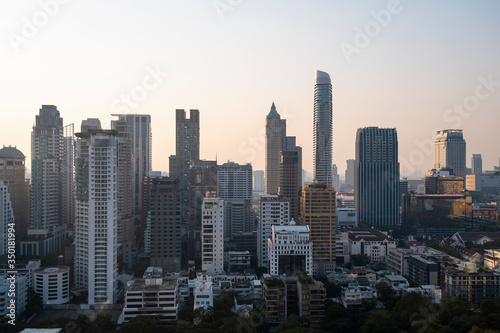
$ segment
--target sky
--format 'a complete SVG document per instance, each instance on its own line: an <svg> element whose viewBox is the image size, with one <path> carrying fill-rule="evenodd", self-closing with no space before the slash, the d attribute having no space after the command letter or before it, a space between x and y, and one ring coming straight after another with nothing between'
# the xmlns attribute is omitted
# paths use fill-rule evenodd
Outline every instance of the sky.
<svg viewBox="0 0 500 333"><path fill-rule="evenodd" d="M333 89L333 161L343 176L347 159L354 158L356 129L369 126L397 128L401 174L412 178L420 176L433 166L433 143L437 129L462 128L467 145L467 166L472 153L482 154L484 170L490 170L500 162L500 0L387 1L207 0L100 0L58 0L20 1L8 0L0 2L0 95L2 103L2 120L0 124L0 145L14 145L24 153L30 166L30 136L35 117L42 104L57 105L65 124L74 123L77 132L84 118L100 118L104 128L109 128L111 114L122 113L150 114L152 118L153 152L153 169L168 171L168 155L175 154L175 109L200 109L200 155L203 159L253 164L254 170L264 169L265 118L274 100L281 117L287 119L287 135L297 136L297 143L303 147L303 167L312 172L313 141L312 136L314 82L316 69L330 73Z"/></svg>

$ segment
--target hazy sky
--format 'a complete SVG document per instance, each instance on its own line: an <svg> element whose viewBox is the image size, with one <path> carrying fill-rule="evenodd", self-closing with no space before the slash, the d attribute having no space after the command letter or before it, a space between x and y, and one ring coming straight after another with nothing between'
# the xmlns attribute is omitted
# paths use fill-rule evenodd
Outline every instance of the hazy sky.
<svg viewBox="0 0 500 333"><path fill-rule="evenodd" d="M108 128L112 113L146 113L152 116L153 146L153 169L168 171L168 156L175 153L175 108L199 108L201 123L201 157L205 159L232 160L239 163L252 162L254 169L264 169L264 134L265 118L273 101L282 117L287 119L287 135L295 135L303 150L303 168L312 171L312 137L314 78L316 69L328 72L332 78L334 102L334 127L333 160L343 175L346 159L354 158L356 128L365 126L396 127L398 132L400 161L403 175L432 168L432 144L437 129L462 128L467 142L467 166L472 153L482 153L484 169L492 169L498 162L500 153L500 1L396 1L190 0L169 1L91 0L65 0L11 1L0 2L0 90L2 106L0 145L15 145L30 158L30 135L35 116L43 103L57 105L66 124L73 123L79 131L82 119L98 116Z"/></svg>

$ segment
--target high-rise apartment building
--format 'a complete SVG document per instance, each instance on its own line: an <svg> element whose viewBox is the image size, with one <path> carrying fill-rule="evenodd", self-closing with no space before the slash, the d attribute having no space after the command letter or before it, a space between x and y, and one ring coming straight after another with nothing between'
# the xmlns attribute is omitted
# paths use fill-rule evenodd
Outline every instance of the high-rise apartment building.
<svg viewBox="0 0 500 333"><path fill-rule="evenodd" d="M396 129L387 129L375 127L358 128L356 139L355 191L355 203L358 214L358 221L372 226L393 225L399 224L399 205L400 169L398 161L398 142Z"/></svg>
<svg viewBox="0 0 500 333"><path fill-rule="evenodd" d="M298 221L299 215L299 196L300 187L298 187L298 151L281 151L280 174L280 179L279 194L280 196L288 199L290 204L290 217L296 221Z"/></svg>
<svg viewBox="0 0 500 333"><path fill-rule="evenodd" d="M265 172L262 170L255 170L253 173L253 191L259 193L263 193L265 190Z"/></svg>
<svg viewBox="0 0 500 333"><path fill-rule="evenodd" d="M276 109L274 102L272 103L271 109L266 118L266 164L265 175L266 179L265 186L265 194L277 194L280 180L279 176L280 154L285 144L286 130L286 120L282 120Z"/></svg>
<svg viewBox="0 0 500 333"><path fill-rule="evenodd" d="M207 197L209 193L216 193L217 189L217 161L212 161L199 160L195 161L191 161L189 169L188 180L189 187L188 198L188 203L189 223L190 227L200 230L201 228L202 214L202 204L203 198Z"/></svg>
<svg viewBox="0 0 500 333"><path fill-rule="evenodd" d="M482 173L482 158L481 154L472 154L471 163L472 174L477 175L481 175Z"/></svg>
<svg viewBox="0 0 500 333"><path fill-rule="evenodd" d="M336 253L336 247L335 242L336 238L336 193L334 188L330 187L323 183L314 182L310 184L302 189L300 216L300 225L309 225L310 233L310 238L313 244L313 270L315 274L330 270L335 267Z"/></svg>
<svg viewBox="0 0 500 333"><path fill-rule="evenodd" d="M11 201L16 225L15 235L18 240L26 237L29 224L29 182L26 178L25 158L24 154L15 147L4 147L0 151L0 185L2 181L7 186Z"/></svg>
<svg viewBox="0 0 500 333"><path fill-rule="evenodd" d="M288 200L280 197L277 195L261 195L259 198L259 216L258 223L259 223L257 235L257 254L259 267L265 267L269 269L269 259L268 238L272 236L272 225L284 225L290 223L290 204Z"/></svg>
<svg viewBox="0 0 500 333"><path fill-rule="evenodd" d="M439 170L443 168L452 170L453 175L465 178L466 172L466 142L463 137L463 133L461 129L448 129L438 131L434 145L434 169Z"/></svg>
<svg viewBox="0 0 500 333"><path fill-rule="evenodd" d="M237 163L228 161L228 162L218 166L217 173L217 196L223 199L252 199L252 168L251 164L241 165Z"/></svg>
<svg viewBox="0 0 500 333"><path fill-rule="evenodd" d="M150 198L151 226L151 243L150 264L156 267L160 267L166 272L178 272L181 268L181 233L182 191L178 179L174 179L167 177L152 178Z"/></svg>
<svg viewBox="0 0 500 333"><path fill-rule="evenodd" d="M117 301L118 281L118 247L117 222L118 214L117 210L118 190L117 182L118 174L118 147L117 130L102 130L98 119L83 120L80 133L76 133L77 143L75 168L76 182L76 210L75 233L75 283L77 287L88 289L88 304L113 304Z"/></svg>
<svg viewBox="0 0 500 333"><path fill-rule="evenodd" d="M144 177L147 177L152 169L152 143L151 120L151 116L146 114L115 114L112 116L118 116L118 121L127 121L128 129L131 135L131 141L134 161L133 165L134 169L134 206L135 210L140 211L142 207L142 185Z"/></svg>
<svg viewBox="0 0 500 333"><path fill-rule="evenodd" d="M224 223L225 207L224 200L217 198L204 198L202 204L203 219L202 220L202 269L206 270L207 274L215 275L221 273L224 268Z"/></svg>
<svg viewBox="0 0 500 333"><path fill-rule="evenodd" d="M12 228L15 222L14 218L14 214L11 203L9 191L7 186L0 180L0 256L8 253L9 228Z"/></svg>
<svg viewBox="0 0 500 333"><path fill-rule="evenodd" d="M332 86L329 74L318 70L316 73L316 81L314 95L314 109L313 132L313 154L314 180L325 184L329 187L333 187L331 174L332 158L332 147L333 133L332 135L333 117Z"/></svg>
<svg viewBox="0 0 500 333"><path fill-rule="evenodd" d="M75 214L75 178L74 169L75 147L74 124L70 124L63 127L63 156L61 166L61 184L62 216L69 230L74 230Z"/></svg>
<svg viewBox="0 0 500 333"><path fill-rule="evenodd" d="M333 164L332 167L332 188L333 186L335 190L340 191L340 177L338 173L338 169L336 164Z"/></svg>
<svg viewBox="0 0 500 333"><path fill-rule="evenodd" d="M62 183L60 179L64 151L63 128L63 120L55 105L43 105L36 118L31 137L31 211L30 227L27 232L30 240L21 245L21 255L35 255L44 256L49 252L58 252L61 244L65 237L66 226L63 222L62 209Z"/></svg>

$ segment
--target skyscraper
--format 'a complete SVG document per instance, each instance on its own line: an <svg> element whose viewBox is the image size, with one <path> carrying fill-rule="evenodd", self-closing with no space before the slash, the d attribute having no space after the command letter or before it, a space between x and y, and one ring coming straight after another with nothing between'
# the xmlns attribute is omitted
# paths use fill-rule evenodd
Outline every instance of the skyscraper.
<svg viewBox="0 0 500 333"><path fill-rule="evenodd" d="M332 141L333 137L332 132L333 118L332 87L330 77L327 73L318 70L316 73L316 80L314 96L314 109L313 132L313 152L314 180L325 184L330 188L332 185L331 167L332 165Z"/></svg>
<svg viewBox="0 0 500 333"><path fill-rule="evenodd" d="M117 200L118 196L117 181L118 149L117 130L102 130L98 119L90 119L82 121L81 132L76 134L77 138L76 163L76 210L75 233L75 283L77 287L88 289L88 304L113 304L117 301L118 281L118 269Z"/></svg>
<svg viewBox="0 0 500 333"><path fill-rule="evenodd" d="M202 269L207 271L207 274L219 274L223 271L224 265L224 214L225 216L224 200L217 198L204 198L202 204L203 219L202 222Z"/></svg>
<svg viewBox="0 0 500 333"><path fill-rule="evenodd" d="M253 173L253 185L254 183L253 190L254 192L263 193L265 190L265 172L262 170L255 170Z"/></svg>
<svg viewBox="0 0 500 333"><path fill-rule="evenodd" d="M463 137L463 133L461 129L449 129L445 130L437 131L437 136L434 145L434 169L438 170L443 168L452 169L453 175L465 178L466 172L466 142Z"/></svg>
<svg viewBox="0 0 500 333"><path fill-rule="evenodd" d="M345 161L347 165L345 173L345 183L351 186L352 187L354 187L355 169L355 160L353 159L349 159Z"/></svg>
<svg viewBox="0 0 500 333"><path fill-rule="evenodd" d="M333 164L332 167L332 186L336 191L340 191L340 177L338 173L338 169L336 164Z"/></svg>
<svg viewBox="0 0 500 333"><path fill-rule="evenodd" d="M14 215L11 203L9 191L7 185L6 187L2 181L0 181L0 256L8 253L9 230L15 222Z"/></svg>
<svg viewBox="0 0 500 333"><path fill-rule="evenodd" d="M300 215L300 225L309 225L310 233L310 239L313 244L313 271L316 274L331 270L335 267L336 253L335 236L336 238L336 193L334 188L322 183L313 182L306 187L302 188Z"/></svg>
<svg viewBox="0 0 500 333"><path fill-rule="evenodd" d="M479 175L483 174L482 173L482 158L481 154L472 154L471 163L472 174Z"/></svg>
<svg viewBox="0 0 500 333"><path fill-rule="evenodd" d="M152 143L151 120L151 116L146 114L113 114L113 116L118 116L118 120L127 122L129 131L131 135L131 139L134 161L133 165L134 169L134 207L138 212L142 207L142 184L144 177L147 177L152 169Z"/></svg>
<svg viewBox="0 0 500 333"><path fill-rule="evenodd" d="M63 222L62 209L62 182L60 182L60 176L64 151L63 128L63 120L55 105L42 105L33 128L31 139L31 156L32 160L31 169L31 218L28 236L31 241L21 247L21 255L37 255L44 256L49 252L59 252L60 244L64 239L66 226Z"/></svg>
<svg viewBox="0 0 500 333"><path fill-rule="evenodd" d="M63 127L63 132L64 148L61 169L61 181L62 213L63 219L67 225L67 228L72 230L74 229L75 215L75 188L74 161L75 147L74 124L70 124Z"/></svg>
<svg viewBox="0 0 500 333"><path fill-rule="evenodd" d="M296 221L298 221L299 215L299 196L300 187L296 184L298 184L298 151L281 151L280 173L280 177L279 196L289 199L290 209L290 217Z"/></svg>
<svg viewBox="0 0 500 333"><path fill-rule="evenodd" d="M398 142L396 129L387 129L375 127L359 128L356 137L355 191L355 203L358 214L359 222L366 223L372 226L393 225L399 224L399 192L400 170L398 160Z"/></svg>
<svg viewBox="0 0 500 333"><path fill-rule="evenodd" d="M279 185L279 176L280 154L285 144L286 130L286 120L282 120L276 109L274 102L272 103L271 109L266 118L266 152L265 187L265 194L277 194Z"/></svg>
<svg viewBox="0 0 500 333"><path fill-rule="evenodd" d="M0 185L2 181L7 186L11 201L16 225L15 231L16 237L19 240L26 237L29 224L29 182L26 178L25 158L24 154L15 147L4 147L0 151Z"/></svg>
<svg viewBox="0 0 500 333"><path fill-rule="evenodd" d="M202 206L203 198L207 197L207 193L216 193L217 189L217 161L191 161L188 175L189 181L189 191L188 196L189 218L190 228L192 227L198 230L201 230L202 213Z"/></svg>

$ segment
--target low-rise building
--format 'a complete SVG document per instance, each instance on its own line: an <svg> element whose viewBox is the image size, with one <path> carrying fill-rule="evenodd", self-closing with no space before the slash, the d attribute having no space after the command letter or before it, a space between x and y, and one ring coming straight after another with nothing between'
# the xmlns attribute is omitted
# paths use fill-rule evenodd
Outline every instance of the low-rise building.
<svg viewBox="0 0 500 333"><path fill-rule="evenodd" d="M43 304L62 304L69 303L70 299L69 290L69 282L70 268L67 266L59 266L55 267L50 267L38 269L34 272L35 278L35 285L34 290L41 298Z"/></svg>
<svg viewBox="0 0 500 333"><path fill-rule="evenodd" d="M16 320L26 309L28 298L28 290L29 282L27 276L15 275L13 278L10 274L8 275L0 275L0 317L5 317L11 313L14 313ZM13 299L15 303L13 310L11 304ZM15 295L16 296L12 297L12 293L13 289L15 291Z"/></svg>
<svg viewBox="0 0 500 333"><path fill-rule="evenodd" d="M396 241L389 236L373 228L354 228L348 230L349 244L349 252L350 256L363 254L368 256L372 262L386 261L390 248L396 248Z"/></svg>
<svg viewBox="0 0 500 333"><path fill-rule="evenodd" d="M194 309L202 308L206 309L209 307L213 307L213 301L214 297L212 277L209 275L204 276L200 274L194 284L194 288L193 292L194 298Z"/></svg>
<svg viewBox="0 0 500 333"><path fill-rule="evenodd" d="M411 255L408 259L408 270L407 275L409 280L419 285L438 285L438 279L439 265L435 262L422 255Z"/></svg>

